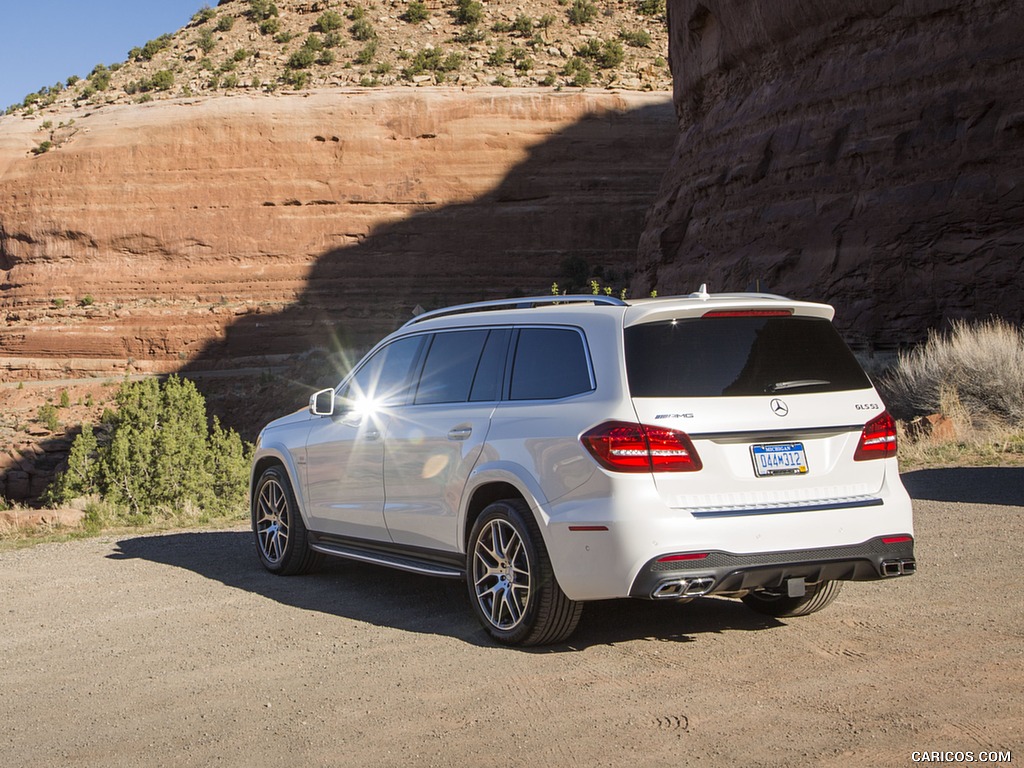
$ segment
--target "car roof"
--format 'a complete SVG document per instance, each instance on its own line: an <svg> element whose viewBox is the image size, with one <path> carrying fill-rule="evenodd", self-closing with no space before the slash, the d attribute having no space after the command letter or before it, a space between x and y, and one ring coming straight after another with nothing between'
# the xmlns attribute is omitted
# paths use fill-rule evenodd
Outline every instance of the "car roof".
<svg viewBox="0 0 1024 768"><path fill-rule="evenodd" d="M819 317L830 320L834 317L834 309L826 304L806 302L766 293L731 293L709 294L702 285L702 290L688 295L624 300L613 296L593 295L554 295L503 299L456 305L422 313L403 324L401 331L476 325L500 325L545 322L579 321L599 315L621 317L623 326L668 320L701 317L710 312L728 312L784 310L797 315Z"/></svg>

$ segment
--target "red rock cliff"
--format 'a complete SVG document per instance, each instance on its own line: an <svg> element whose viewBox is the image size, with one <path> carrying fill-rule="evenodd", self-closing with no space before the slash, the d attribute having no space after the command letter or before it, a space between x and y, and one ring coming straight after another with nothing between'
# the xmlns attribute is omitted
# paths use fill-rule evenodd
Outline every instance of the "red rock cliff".
<svg viewBox="0 0 1024 768"><path fill-rule="evenodd" d="M669 0L670 50L680 134L673 160L643 234L633 294L656 288L663 294L692 291L704 281L714 290L740 290L750 287L838 304L841 324L853 338L878 344L914 340L952 318L999 315L1019 323L1024 318L1024 7L1015 0Z"/></svg>
<svg viewBox="0 0 1024 768"><path fill-rule="evenodd" d="M328 91L296 96L216 98L113 107L46 118L0 117L0 318L0 369L8 379L116 370L170 370L200 358L199 367L329 345L336 336L362 344L397 325L413 308L547 290L568 255L619 270L632 267L645 213L666 166L675 134L671 102L666 94L556 92L524 89L433 90L404 88L356 92ZM57 146L44 154L30 153L52 131Z"/></svg>

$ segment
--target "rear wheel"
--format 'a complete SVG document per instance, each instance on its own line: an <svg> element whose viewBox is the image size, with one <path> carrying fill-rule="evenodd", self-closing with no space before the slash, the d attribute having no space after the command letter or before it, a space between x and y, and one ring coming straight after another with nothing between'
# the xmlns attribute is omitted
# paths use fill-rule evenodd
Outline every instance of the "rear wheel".
<svg viewBox="0 0 1024 768"><path fill-rule="evenodd" d="M527 505L517 498L490 504L476 521L470 536L467 570L467 584L472 606L483 626L494 639L509 645L534 645L560 642L569 637L578 624L582 611L582 604L567 598L557 583L538 527Z"/></svg>
<svg viewBox="0 0 1024 768"><path fill-rule="evenodd" d="M282 466L276 465L265 470L257 483L252 503L252 525L258 555L263 566L271 572L282 575L291 575L308 572L317 564L319 557L309 546L307 530L302 520L290 482Z"/></svg>
<svg viewBox="0 0 1024 768"><path fill-rule="evenodd" d="M839 581L824 581L817 584L807 584L805 595L798 597L787 597L785 590L761 590L750 593L742 598L743 602L752 609L760 613L779 618L796 617L812 614L828 606L838 595L843 583Z"/></svg>

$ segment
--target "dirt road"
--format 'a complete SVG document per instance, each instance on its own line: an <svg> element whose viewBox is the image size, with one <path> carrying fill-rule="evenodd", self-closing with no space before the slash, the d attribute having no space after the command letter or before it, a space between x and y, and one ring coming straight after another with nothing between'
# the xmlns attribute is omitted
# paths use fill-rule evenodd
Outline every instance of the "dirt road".
<svg viewBox="0 0 1024 768"><path fill-rule="evenodd" d="M683 606L626 601L588 605L580 628L568 645L526 652L492 645L472 617L462 585L351 563L335 562L316 575L284 579L265 574L257 563L247 530L185 532L143 537L102 538L0 553L0 752L4 766L684 766L911 766L917 752L1011 752L1024 765L1024 615L1016 571L1024 559L1024 469L923 470L905 477L915 499L920 574L891 582L847 585L835 605L809 618L778 621L754 614L737 601L705 598Z"/></svg>

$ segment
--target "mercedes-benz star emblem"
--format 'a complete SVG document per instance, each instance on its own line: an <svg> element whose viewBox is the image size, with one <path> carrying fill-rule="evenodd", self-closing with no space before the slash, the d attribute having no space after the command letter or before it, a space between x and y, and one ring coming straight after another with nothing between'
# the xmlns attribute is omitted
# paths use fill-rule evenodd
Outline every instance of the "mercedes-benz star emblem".
<svg viewBox="0 0 1024 768"><path fill-rule="evenodd" d="M788 415L789 409L785 402L780 399L776 398L771 400L770 405L773 412L778 416L783 417Z"/></svg>

